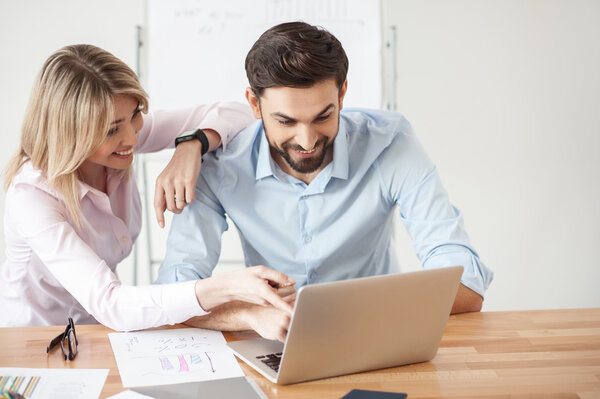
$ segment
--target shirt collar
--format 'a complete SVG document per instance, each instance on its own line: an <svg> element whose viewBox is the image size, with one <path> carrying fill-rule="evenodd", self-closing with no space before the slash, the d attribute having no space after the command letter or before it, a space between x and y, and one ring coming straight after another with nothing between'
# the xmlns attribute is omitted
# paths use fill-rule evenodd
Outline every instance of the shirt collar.
<svg viewBox="0 0 600 399"><path fill-rule="evenodd" d="M260 137L257 141L258 147L258 153L256 169L256 175L255 173L256 181L266 177L274 175L274 161L271 157L269 144L265 134L262 121L258 125L258 133Z"/></svg>
<svg viewBox="0 0 600 399"><path fill-rule="evenodd" d="M62 198L61 194L49 187L47 179L43 175L41 171L33 167L31 161L27 161L22 167L21 171L15 178L15 183L23 183L32 185L40 189L57 198ZM78 194L80 202L88 193L93 193L102 196L104 194L85 183L79 180L78 181ZM113 191L120 183L122 179L118 176L118 172L110 169L108 171L108 179L109 193Z"/></svg>
<svg viewBox="0 0 600 399"><path fill-rule="evenodd" d="M340 126L338 132L334 140L333 148L334 150L331 165L331 177L339 178L344 180L348 178L349 161L348 152L347 128L344 119L340 117ZM257 141L258 149L258 153L255 178L258 180L270 176L276 176L276 171L280 170L271 156L269 144L261 121L258 126L260 138Z"/></svg>

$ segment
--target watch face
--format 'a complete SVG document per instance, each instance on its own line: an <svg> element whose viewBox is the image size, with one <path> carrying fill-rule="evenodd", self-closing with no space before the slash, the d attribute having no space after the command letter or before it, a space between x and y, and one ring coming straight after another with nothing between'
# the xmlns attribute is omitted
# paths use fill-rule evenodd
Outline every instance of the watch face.
<svg viewBox="0 0 600 399"><path fill-rule="evenodd" d="M189 136L193 136L192 137L195 135L195 131L193 130L188 130L181 133L177 136L177 138L181 138Z"/></svg>

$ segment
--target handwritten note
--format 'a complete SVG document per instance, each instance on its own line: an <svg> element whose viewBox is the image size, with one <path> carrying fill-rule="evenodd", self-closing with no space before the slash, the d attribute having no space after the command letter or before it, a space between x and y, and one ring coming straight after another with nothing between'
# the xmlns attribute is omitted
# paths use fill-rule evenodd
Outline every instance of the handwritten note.
<svg viewBox="0 0 600 399"><path fill-rule="evenodd" d="M124 387L162 385L196 381L210 380L243 376L243 372L235 358L225 344L226 342L221 332L194 328L159 330L124 333L110 333L109 337Z"/></svg>

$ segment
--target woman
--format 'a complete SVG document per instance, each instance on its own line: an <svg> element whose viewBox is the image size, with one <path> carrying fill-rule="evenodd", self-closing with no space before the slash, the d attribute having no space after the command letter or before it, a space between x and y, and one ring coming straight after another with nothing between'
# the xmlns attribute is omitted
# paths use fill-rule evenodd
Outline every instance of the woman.
<svg viewBox="0 0 600 399"><path fill-rule="evenodd" d="M280 298L274 286L292 283L285 275L267 268L250 268L201 280L167 285L124 286L115 274L116 265L129 254L141 227L141 202L131 171L133 151L146 152L156 151L171 146L178 133L198 128L206 129L212 149L218 145L221 137L230 137L252 120L244 108L231 104L198 107L192 110L155 113L143 118L148 106L147 96L133 71L110 53L91 45L74 45L59 50L46 61L35 83L24 122L19 150L7 167L5 184L7 189L4 225L7 244L7 259L0 276L0 326L51 325L63 324L70 315L76 323L100 323L117 330L134 330L181 322L191 317L201 315L228 301L236 300L272 305L291 311L291 306ZM199 159L200 145L196 141L179 145L158 190L166 196L161 203L173 210L183 208L182 198L192 199L193 183L187 187L169 176L178 176L179 164L189 171L185 159ZM188 180L194 182L198 172L197 166Z"/></svg>

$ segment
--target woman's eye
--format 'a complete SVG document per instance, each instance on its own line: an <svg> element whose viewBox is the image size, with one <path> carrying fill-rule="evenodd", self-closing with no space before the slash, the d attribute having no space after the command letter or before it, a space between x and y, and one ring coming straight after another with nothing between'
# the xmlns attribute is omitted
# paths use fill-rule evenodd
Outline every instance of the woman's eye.
<svg viewBox="0 0 600 399"><path fill-rule="evenodd" d="M118 127L117 127L110 129L107 134L108 136L112 136L116 134L118 131Z"/></svg>

